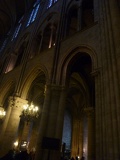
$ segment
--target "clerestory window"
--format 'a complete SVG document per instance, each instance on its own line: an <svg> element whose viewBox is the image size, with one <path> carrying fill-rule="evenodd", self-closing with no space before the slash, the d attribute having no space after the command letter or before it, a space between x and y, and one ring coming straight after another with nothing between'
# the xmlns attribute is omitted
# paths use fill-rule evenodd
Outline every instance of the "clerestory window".
<svg viewBox="0 0 120 160"><path fill-rule="evenodd" d="M59 0L48 0L48 3L47 8L50 8L53 4L57 2Z"/></svg>
<svg viewBox="0 0 120 160"><path fill-rule="evenodd" d="M40 4L39 0L37 0L37 1L34 5L32 11L30 13L29 19L28 19L26 27L28 27L31 23L35 21L37 15L40 5Z"/></svg>
<svg viewBox="0 0 120 160"><path fill-rule="evenodd" d="M11 41L13 41L18 35L22 25L22 22L23 16L18 23L13 34Z"/></svg>

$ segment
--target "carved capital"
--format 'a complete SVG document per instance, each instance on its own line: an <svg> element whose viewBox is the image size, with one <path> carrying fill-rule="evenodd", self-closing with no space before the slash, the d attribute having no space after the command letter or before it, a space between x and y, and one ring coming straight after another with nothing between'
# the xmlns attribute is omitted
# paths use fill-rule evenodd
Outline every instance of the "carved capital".
<svg viewBox="0 0 120 160"><path fill-rule="evenodd" d="M9 106L11 107L22 108L24 104L28 103L27 102L27 100L25 100L19 97L14 96L10 96L8 102L9 100Z"/></svg>

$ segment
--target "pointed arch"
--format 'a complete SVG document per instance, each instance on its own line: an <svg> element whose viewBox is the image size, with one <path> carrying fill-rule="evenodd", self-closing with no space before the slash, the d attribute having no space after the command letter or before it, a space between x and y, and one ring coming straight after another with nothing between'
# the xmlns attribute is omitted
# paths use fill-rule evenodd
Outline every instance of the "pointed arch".
<svg viewBox="0 0 120 160"><path fill-rule="evenodd" d="M44 74L46 79L46 83L48 83L49 79L48 71L47 70L44 66L39 65L33 68L32 69L30 73L29 71L28 75L27 73L25 79L21 87L21 97L25 99L26 99L29 89L32 83L39 74L42 74L40 75Z"/></svg>
<svg viewBox="0 0 120 160"><path fill-rule="evenodd" d="M58 71L58 73L61 73L56 76L58 76L57 79L60 84L65 85L66 78L67 68L69 63L74 56L78 53L80 54L81 53L86 53L90 56L92 63L92 72L94 72L98 67L98 63L96 53L94 49L92 47L88 46L87 46L83 44L84 45L76 46L75 46L64 52L66 53L65 55L59 64ZM61 77L63 78L60 78Z"/></svg>

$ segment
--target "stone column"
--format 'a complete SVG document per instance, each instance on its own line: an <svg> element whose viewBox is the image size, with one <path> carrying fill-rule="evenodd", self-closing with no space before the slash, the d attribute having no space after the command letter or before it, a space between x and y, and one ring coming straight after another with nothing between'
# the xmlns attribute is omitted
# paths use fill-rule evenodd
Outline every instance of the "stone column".
<svg viewBox="0 0 120 160"><path fill-rule="evenodd" d="M50 105L51 99L51 86L49 85L47 85L45 89L45 97L43 107L41 114L41 119L39 125L39 130L37 142L36 147L36 151L35 160L37 160L41 159L43 160L43 155L42 142L44 136L46 136L46 132L48 123L48 117Z"/></svg>
<svg viewBox="0 0 120 160"><path fill-rule="evenodd" d="M25 121L24 124L22 132L20 144L22 141L27 141L29 144L30 137L28 136L31 136L31 129L32 125L31 127L32 123L33 122L28 121L30 122Z"/></svg>
<svg viewBox="0 0 120 160"><path fill-rule="evenodd" d="M95 160L95 135L94 130L95 126L94 123L94 111L92 107L87 107L86 109L85 107L85 112L87 116L88 126L88 160Z"/></svg>
<svg viewBox="0 0 120 160"><path fill-rule="evenodd" d="M79 124L80 125L79 138L79 156L82 157L83 153L83 120L81 118Z"/></svg>
<svg viewBox="0 0 120 160"><path fill-rule="evenodd" d="M118 18L120 13L118 8L117 5L117 1L111 0L101 0L99 4L100 10L100 19L99 23L101 27L100 26L100 30L101 40L100 38L101 46L101 51L102 72L102 91L101 93L103 97L103 106L102 104L103 110L103 114L100 116L105 119L101 121L105 123L103 123L102 126L104 132L103 133L104 138L103 145L104 150L102 150L103 155L102 156L103 159L108 160L118 160L120 157L119 150L120 152L120 115L120 92L119 85L120 79L118 69L119 71L118 63L119 65L119 60L117 56L118 56L119 52L117 52L118 46L119 40L118 42L119 32L120 34L119 28L118 30L120 24L118 24L115 28L115 24L117 24Z"/></svg>
<svg viewBox="0 0 120 160"><path fill-rule="evenodd" d="M59 104L60 94L60 90L61 90L60 86L54 85L52 85L51 88L51 102L50 106L49 115L48 124L47 131L46 135L47 137L56 138L55 134L56 126L58 125L57 123L57 119ZM50 160L56 160L56 152L52 150L50 152ZM44 156L43 160L44 158L44 160L46 159L48 154L45 153Z"/></svg>
<svg viewBox="0 0 120 160"><path fill-rule="evenodd" d="M73 121L72 134L72 145L71 152L71 156L76 157L78 152L78 120L74 117L73 116Z"/></svg>
<svg viewBox="0 0 120 160"><path fill-rule="evenodd" d="M61 143L62 139L63 128L64 120L64 112L66 105L66 88L65 87L61 87L60 91L60 95L59 104L57 118L56 126L56 130L55 137L59 139L60 139L60 142L62 146L62 141ZM56 155L57 159L61 158L60 157L60 149Z"/></svg>
<svg viewBox="0 0 120 160"><path fill-rule="evenodd" d="M59 102L60 94L60 90L59 86L53 85L51 87L51 101L49 115L48 127L47 131L47 135L51 137L55 137L55 131L57 119L58 110Z"/></svg>
<svg viewBox="0 0 120 160"><path fill-rule="evenodd" d="M2 155L6 154L8 151L8 150L13 148L13 144L17 137L17 133L20 120L20 116L22 111L22 107L24 100L20 99L22 98L16 97L10 97L9 106L7 106L11 108L10 110L12 111L9 111L9 116L8 114L9 119L4 122L7 124L3 125L6 127L3 130L3 134L1 144L1 153L0 151L1 155Z"/></svg>
<svg viewBox="0 0 120 160"><path fill-rule="evenodd" d="M36 147L38 135L39 123L37 122L41 120L37 119L37 121L34 121L33 124L32 133L30 139L29 150L31 150L33 148L37 149L36 148Z"/></svg>

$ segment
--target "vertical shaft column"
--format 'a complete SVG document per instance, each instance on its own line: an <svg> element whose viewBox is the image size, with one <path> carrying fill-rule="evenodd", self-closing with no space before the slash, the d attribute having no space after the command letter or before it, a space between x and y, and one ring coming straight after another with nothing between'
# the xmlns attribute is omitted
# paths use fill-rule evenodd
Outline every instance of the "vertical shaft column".
<svg viewBox="0 0 120 160"><path fill-rule="evenodd" d="M54 85L52 85L51 88L51 101L49 115L48 126L46 135L47 137L56 138L55 135L55 131L57 124L58 126L57 122L57 118L59 105L60 94L60 90L61 90L60 86ZM50 160L55 160L56 158L56 151L51 150L50 153ZM46 154L44 154L44 159L46 159L45 156L46 158Z"/></svg>
<svg viewBox="0 0 120 160"><path fill-rule="evenodd" d="M51 96L51 102L50 106L49 119L47 133L47 135L51 137L55 137L55 131L57 119L57 116L59 104L60 93L60 89L59 86L53 85L52 84L51 91L52 89Z"/></svg>
<svg viewBox="0 0 120 160"><path fill-rule="evenodd" d="M41 114L41 118L39 126L40 126L39 129L38 137L36 147L36 151L35 160L37 160L41 159L43 160L43 155L42 142L43 137L46 136L46 131L48 124L48 117L49 109L51 101L51 86L49 85L47 85L45 89L45 97L43 107Z"/></svg>
<svg viewBox="0 0 120 160"><path fill-rule="evenodd" d="M74 157L76 157L78 153L78 121L74 115L73 122L72 135L72 146L71 155Z"/></svg>
<svg viewBox="0 0 120 160"><path fill-rule="evenodd" d="M79 124L80 122L79 126L80 125L79 138L79 156L82 157L83 153L83 122L81 118Z"/></svg>
<svg viewBox="0 0 120 160"><path fill-rule="evenodd" d="M89 108L85 108L86 116L87 114L88 128L88 160L95 160L95 145L94 138L95 140L94 127L95 127L94 124L94 111L92 107L87 107Z"/></svg>
<svg viewBox="0 0 120 160"><path fill-rule="evenodd" d="M65 87L61 87L60 93L60 97L58 111L57 117L56 130L55 137L60 139L60 143L62 140L63 127L64 121L64 112L66 105L66 88ZM59 160L60 154L60 150L59 150L56 156Z"/></svg>
<svg viewBox="0 0 120 160"><path fill-rule="evenodd" d="M11 113L11 109L12 109L11 105L8 105L8 107L6 111L6 115L3 121L4 122L1 122L2 127L1 125L0 136L0 151L1 149L1 145L3 137L4 134L8 123L9 118Z"/></svg>
<svg viewBox="0 0 120 160"><path fill-rule="evenodd" d="M33 125L32 132L30 140L29 149L30 150L34 148L36 149L37 140L38 136L38 131L39 127L38 129L39 125L39 122L38 124L39 119L38 118L37 122L33 122Z"/></svg>
<svg viewBox="0 0 120 160"><path fill-rule="evenodd" d="M9 149L12 149L13 145L14 142L17 136L18 126L19 126L20 116L22 111L22 107L23 101L20 100L23 100L18 97L11 97L9 104L9 107L11 107L11 111L10 113L9 120L7 122L6 127L4 131L4 135L2 137L1 152L2 155L6 154L6 151L7 153Z"/></svg>
<svg viewBox="0 0 120 160"><path fill-rule="evenodd" d="M24 125L21 137L21 141L24 140L28 142L29 142L29 133L30 135L29 131L30 133L31 122L26 122L25 120Z"/></svg>
<svg viewBox="0 0 120 160"><path fill-rule="evenodd" d="M115 159L113 160L118 160L120 156L119 152L120 148L120 121L119 117L120 113L120 100L119 79L118 65L116 65L119 64L117 54L117 50L116 50L118 43L117 37L115 36L115 32L116 30L118 36L120 32L118 32L119 24L119 22L115 30L114 28L116 23L112 23L113 21L115 22L119 16L119 10L117 6L117 1L111 0L103 0L99 3L101 8L100 11L103 15L100 20L101 32L101 37L102 47L103 53L101 54L102 56L103 76L102 81L103 79L103 84L104 110L104 124L102 124L105 132L104 133L104 154L102 158L107 159L105 160L110 160ZM115 18L111 17L113 14ZM114 14L116 14L117 13L116 17Z"/></svg>

